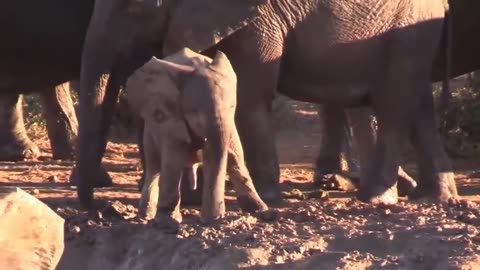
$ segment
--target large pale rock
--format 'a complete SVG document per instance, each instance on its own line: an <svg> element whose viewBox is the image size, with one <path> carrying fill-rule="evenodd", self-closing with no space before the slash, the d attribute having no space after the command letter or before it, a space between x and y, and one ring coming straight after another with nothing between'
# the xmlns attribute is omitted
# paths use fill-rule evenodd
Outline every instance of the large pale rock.
<svg viewBox="0 0 480 270"><path fill-rule="evenodd" d="M19 270L55 269L59 261L64 249L64 220L60 217L46 205L31 195L18 188L0 188L0 269Z"/></svg>

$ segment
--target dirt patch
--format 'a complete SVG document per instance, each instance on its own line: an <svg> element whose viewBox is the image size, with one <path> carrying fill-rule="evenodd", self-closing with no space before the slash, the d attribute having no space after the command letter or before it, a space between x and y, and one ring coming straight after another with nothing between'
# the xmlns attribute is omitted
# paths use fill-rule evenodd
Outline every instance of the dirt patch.
<svg viewBox="0 0 480 270"><path fill-rule="evenodd" d="M65 225L66 249L58 269L231 269L239 268L254 269L480 269L480 207L474 203L465 203L458 205L415 204L404 201L392 207L375 207L354 201L352 192L321 192L310 182L313 176L312 165L319 148L320 130L314 114L316 108L304 103L295 103L281 120L297 124L290 128L283 127L276 137L281 163L282 190L292 193L292 189L298 189L301 193L310 195L285 200L284 204L276 209L278 213L274 221L264 221L254 216L242 214L228 191L227 216L219 223L207 227L200 225L198 208L183 209L184 221L179 233L175 235L161 233L149 225L138 224L133 221L139 196L136 182L141 175L136 146L132 144L109 144L104 164L114 179L115 187L96 190L96 198L105 201L105 207L99 211L87 212L80 209L76 199L76 190L67 183L73 162L52 161L48 143L44 138L36 140L44 154L39 160L14 163L0 162L0 186L18 186L31 192L44 201L66 220ZM478 167L479 160L458 160L455 164L460 193L470 200L480 202L480 174L473 168ZM404 166L410 173L415 174L411 159L407 157Z"/></svg>

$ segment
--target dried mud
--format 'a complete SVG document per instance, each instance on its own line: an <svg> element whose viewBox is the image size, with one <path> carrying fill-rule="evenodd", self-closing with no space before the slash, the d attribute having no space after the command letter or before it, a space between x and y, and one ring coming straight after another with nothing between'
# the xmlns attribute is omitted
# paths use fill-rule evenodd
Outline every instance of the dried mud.
<svg viewBox="0 0 480 270"><path fill-rule="evenodd" d="M403 200L396 206L372 206L355 201L353 192L331 191L327 196L311 183L313 174L311 165L318 150L320 129L313 120L306 120L302 112L311 112L313 108L297 106L295 110L303 122L292 129L283 129L277 135L277 144L280 156L282 187L287 193L296 188L303 194L313 191L315 196L300 196L296 199L288 199L277 208L274 220L267 221L240 212L229 189L227 217L210 226L201 226L198 209L191 208L183 209L184 221L178 234L164 234L149 225L134 223L138 198L137 181L141 174L136 145L109 143L104 164L114 179L115 187L96 190L96 198L105 202L105 207L97 211L89 212L82 210L77 203L75 188L68 184L68 178L73 162L52 161L48 141L36 139L44 154L39 160L14 163L0 162L0 186L17 186L30 191L65 218L65 234L66 248L58 269L234 269L238 268L255 269L480 269L480 207L475 203L480 201L480 176L474 169L479 167L479 160L455 160L455 166L460 192L468 201L455 205L446 205L413 203ZM414 172L408 158L404 166L410 173Z"/></svg>

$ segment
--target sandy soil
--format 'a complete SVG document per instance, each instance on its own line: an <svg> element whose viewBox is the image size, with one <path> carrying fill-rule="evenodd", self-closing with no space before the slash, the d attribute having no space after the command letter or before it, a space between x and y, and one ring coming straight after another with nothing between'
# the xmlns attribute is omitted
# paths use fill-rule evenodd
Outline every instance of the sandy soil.
<svg viewBox="0 0 480 270"><path fill-rule="evenodd" d="M240 212L233 199L229 196L227 216L217 224L207 227L200 225L198 209L183 209L184 222L178 234L171 235L158 232L150 225L136 224L133 220L139 195L136 182L140 175L136 146L132 144L109 143L104 164L114 179L115 187L96 190L96 198L105 200L105 208L94 212L85 212L78 207L75 189L67 183L73 162L52 161L48 143L43 137L36 141L45 154L38 160L14 163L0 162L0 186L18 186L30 191L54 209L66 220L65 230L66 248L58 269L231 269L239 268L260 269L480 269L480 207L474 202L480 202L480 174L474 170L480 167L479 160L455 160L455 167L460 193L469 201L456 205L416 204L403 200L398 205L386 207L375 207L357 202L351 192L332 191L328 193L320 192L312 183L312 163L318 150L320 127L316 124L312 106L296 103L290 107L295 114L289 118L290 123L277 134L277 143L281 162L283 189L289 192L293 189L300 189L307 198L286 199L273 220L266 221ZM412 160L406 159L405 167L414 175Z"/></svg>

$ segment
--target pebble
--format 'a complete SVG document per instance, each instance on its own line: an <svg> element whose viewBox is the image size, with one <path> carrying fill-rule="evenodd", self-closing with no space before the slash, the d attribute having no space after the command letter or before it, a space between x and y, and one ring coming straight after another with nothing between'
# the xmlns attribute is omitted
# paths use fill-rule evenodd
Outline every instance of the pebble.
<svg viewBox="0 0 480 270"><path fill-rule="evenodd" d="M54 175L53 175L51 176L50 176L47 178L48 182L53 183L59 182L58 181L58 177Z"/></svg>
<svg viewBox="0 0 480 270"><path fill-rule="evenodd" d="M76 233L77 234L81 232L81 230L79 226L73 226L71 230L72 233Z"/></svg>

